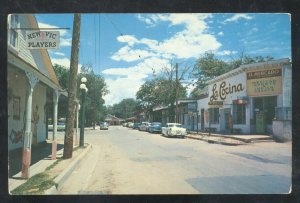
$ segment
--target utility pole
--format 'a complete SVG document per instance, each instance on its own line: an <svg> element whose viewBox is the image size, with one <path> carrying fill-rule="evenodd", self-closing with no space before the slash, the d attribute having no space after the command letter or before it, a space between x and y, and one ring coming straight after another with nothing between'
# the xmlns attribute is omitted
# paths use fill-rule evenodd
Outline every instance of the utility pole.
<svg viewBox="0 0 300 203"><path fill-rule="evenodd" d="M176 63L176 103L175 118L175 122L178 123L179 123L178 114L178 96L179 88L178 73L178 63Z"/></svg>
<svg viewBox="0 0 300 203"><path fill-rule="evenodd" d="M77 83L78 61L79 50L80 32L80 28L81 18L80 14L74 14L73 30L72 43L71 55L70 70L69 88L68 97L68 109L66 123L66 129L65 133L64 146L63 157L66 158L72 158L73 146L74 123L75 115L76 95Z"/></svg>

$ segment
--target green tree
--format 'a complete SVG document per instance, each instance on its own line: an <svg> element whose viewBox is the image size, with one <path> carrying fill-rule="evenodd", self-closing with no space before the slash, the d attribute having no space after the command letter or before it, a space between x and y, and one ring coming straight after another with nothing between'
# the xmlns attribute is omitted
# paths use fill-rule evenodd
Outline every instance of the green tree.
<svg viewBox="0 0 300 203"><path fill-rule="evenodd" d="M99 120L103 119L105 110L104 106L105 100L104 102L103 96L104 96L108 93L107 86L104 79L101 75L95 73L91 65L85 65L81 67L81 73L79 74L77 79L78 83L78 95L81 95L79 86L80 86L82 77L86 77L87 81L86 85L88 89L87 96L86 94L85 112L86 124L90 126L92 125L94 129L96 124Z"/></svg>
<svg viewBox="0 0 300 203"><path fill-rule="evenodd" d="M70 73L70 69L61 65L55 64L54 65L54 70L60 85L62 88L63 89L67 91L68 89L69 77ZM61 96L59 97L58 114L58 118L66 117L67 113L68 102L67 97L63 96ZM52 112L52 108L50 108L49 111Z"/></svg>
<svg viewBox="0 0 300 203"><path fill-rule="evenodd" d="M124 119L135 116L136 112L139 110L138 103L134 98L127 98L125 99L124 99L120 102L112 106L108 106L108 113L113 115L119 118L124 118Z"/></svg>
<svg viewBox="0 0 300 203"><path fill-rule="evenodd" d="M170 105L171 107L171 112L172 110L173 112L176 99L176 82L172 76L167 77L167 75L161 75L160 77L149 80L146 81L140 88L136 94L137 101L138 101L141 108L145 111L146 115L150 115L149 114L155 106L160 105ZM186 98L186 89L183 85L179 83L179 91L178 98Z"/></svg>
<svg viewBox="0 0 300 203"><path fill-rule="evenodd" d="M67 90L68 88L69 77L70 73L70 69L61 65L56 64L55 63L53 67L55 72L60 85L63 89Z"/></svg>

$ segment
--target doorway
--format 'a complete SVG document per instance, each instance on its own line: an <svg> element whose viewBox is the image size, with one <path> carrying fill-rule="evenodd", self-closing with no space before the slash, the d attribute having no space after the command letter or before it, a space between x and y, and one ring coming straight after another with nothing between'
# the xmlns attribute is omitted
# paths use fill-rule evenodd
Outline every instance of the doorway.
<svg viewBox="0 0 300 203"><path fill-rule="evenodd" d="M204 109L201 109L201 116L200 121L201 119L200 123L201 121L201 131L204 131Z"/></svg>
<svg viewBox="0 0 300 203"><path fill-rule="evenodd" d="M231 116L231 109L229 108L223 108L225 109L220 109L220 122L221 120L220 127L220 131L226 132L230 132L230 126L229 119L230 121L229 117Z"/></svg>
<svg viewBox="0 0 300 203"><path fill-rule="evenodd" d="M275 109L277 106L277 96L267 96L265 97L259 97L253 98L253 111L255 128L255 133L263 134L267 133L271 133L272 129L272 122L275 116Z"/></svg>

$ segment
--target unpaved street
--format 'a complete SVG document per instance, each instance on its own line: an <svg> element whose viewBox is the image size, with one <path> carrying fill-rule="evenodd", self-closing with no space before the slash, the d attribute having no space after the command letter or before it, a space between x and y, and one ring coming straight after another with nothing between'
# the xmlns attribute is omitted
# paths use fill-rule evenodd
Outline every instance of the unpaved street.
<svg viewBox="0 0 300 203"><path fill-rule="evenodd" d="M227 146L207 143L202 141L187 139L166 138L158 134L152 134L118 126L110 126L108 131L99 130L99 126L96 130L85 130L85 141L92 144L92 148L65 182L59 194L249 194L263 194L288 193L291 185L291 143L276 143L272 142L258 143L240 146Z"/></svg>

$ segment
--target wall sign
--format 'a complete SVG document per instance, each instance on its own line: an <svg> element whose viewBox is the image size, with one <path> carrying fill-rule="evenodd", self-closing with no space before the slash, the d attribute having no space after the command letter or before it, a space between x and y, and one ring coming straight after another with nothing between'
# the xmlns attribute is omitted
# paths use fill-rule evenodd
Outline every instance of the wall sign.
<svg viewBox="0 0 300 203"><path fill-rule="evenodd" d="M218 108L223 107L224 102L222 101L210 101L208 102L209 108Z"/></svg>
<svg viewBox="0 0 300 203"><path fill-rule="evenodd" d="M26 31L26 47L29 49L58 49L59 47L60 35L59 31Z"/></svg>
<svg viewBox="0 0 300 203"><path fill-rule="evenodd" d="M271 95L281 94L282 88L282 73L281 69L268 69L270 70L265 70L252 72L248 72L247 75L247 94L250 96Z"/></svg>
<svg viewBox="0 0 300 203"><path fill-rule="evenodd" d="M236 84L238 85L233 85L224 81L218 87L217 84L214 84L212 90L212 95L210 97L210 101L216 101L220 99L221 100L225 100L228 94L231 94L245 90L242 84L243 83Z"/></svg>

